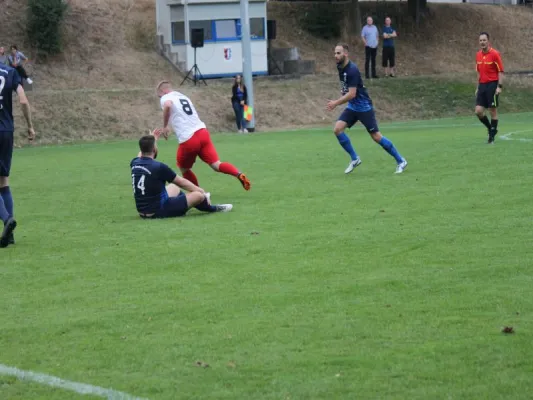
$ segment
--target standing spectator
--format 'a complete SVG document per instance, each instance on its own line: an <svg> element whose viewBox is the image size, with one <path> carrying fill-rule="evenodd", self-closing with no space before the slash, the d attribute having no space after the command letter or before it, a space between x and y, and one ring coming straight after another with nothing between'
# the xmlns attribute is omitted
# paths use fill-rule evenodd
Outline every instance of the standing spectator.
<svg viewBox="0 0 533 400"><path fill-rule="evenodd" d="M365 47L365 74L366 80L370 78L370 71L372 74L372 78L378 78L376 72L376 58L377 50L379 39L379 33L377 27L373 23L373 18L369 16L367 19L367 25L364 26L362 30L362 39L364 43ZM371 62L371 68L369 67Z"/></svg>
<svg viewBox="0 0 533 400"><path fill-rule="evenodd" d="M28 77L25 68L24 70L24 65L28 60L26 56L22 52L18 51L17 45L11 45L11 54L8 58L11 66L16 69L22 79L26 79L29 84L33 83L32 79Z"/></svg>
<svg viewBox="0 0 533 400"><path fill-rule="evenodd" d="M395 65L395 53L394 40L397 36L395 29L391 25L391 18L386 16L385 20L385 24L383 30L383 34L384 42L383 40L382 59L382 65L385 70L385 76L395 77L394 69Z"/></svg>
<svg viewBox="0 0 533 400"><path fill-rule="evenodd" d="M246 124L244 117L244 107L247 103L247 90L240 75L237 75L234 80L234 84L232 88L232 103L235 114L237 127L239 133L247 133Z"/></svg>
<svg viewBox="0 0 533 400"><path fill-rule="evenodd" d="M0 64L7 65L8 65L8 57L5 53L5 51L4 47L0 47Z"/></svg>

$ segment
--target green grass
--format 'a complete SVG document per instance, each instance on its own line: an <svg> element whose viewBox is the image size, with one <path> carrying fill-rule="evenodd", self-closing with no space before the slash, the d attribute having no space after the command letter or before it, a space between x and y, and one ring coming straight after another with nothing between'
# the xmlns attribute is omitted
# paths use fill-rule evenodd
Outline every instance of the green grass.
<svg viewBox="0 0 533 400"><path fill-rule="evenodd" d="M533 230L531 154L533 150L533 115L502 115L500 136L511 131L526 131L510 137L532 141L502 140L488 147L483 127L472 118L382 125L383 131L410 162L405 175L394 175L395 162L358 127L349 134L364 163L351 175L342 174L349 161L329 131L314 130L240 136L224 135L214 137L220 156L242 168L253 181L252 191L246 193L232 177L214 174L200 162L195 168L201 185L212 192L213 201L234 203L232 214L203 215L195 210L183 219L143 222L135 214L128 163L137 150L134 142L23 149L15 151L12 184L18 221L17 244L0 252L0 363L156 399L529 399L533 390L533 295ZM76 395L6 377L0 377L0 399L76 399ZM175 141L160 144L160 159L174 166ZM506 324L516 328L513 336L499 332ZM195 366L197 359L209 364L209 369Z"/></svg>
<svg viewBox="0 0 533 400"><path fill-rule="evenodd" d="M368 83L373 98L378 99L376 103L379 107L381 99L388 99L387 107L382 110L382 119L387 119L391 108L396 108L391 120L401 119L427 119L456 116L460 115L467 116L472 115L475 107L475 95L477 75L473 73L460 76L455 75L447 75L406 77L392 79L385 79L373 80ZM528 111L533 111L530 105L533 88L531 84L531 79L509 76L509 81L500 97L500 111L506 113L512 113ZM389 103L399 105L399 107L390 106Z"/></svg>

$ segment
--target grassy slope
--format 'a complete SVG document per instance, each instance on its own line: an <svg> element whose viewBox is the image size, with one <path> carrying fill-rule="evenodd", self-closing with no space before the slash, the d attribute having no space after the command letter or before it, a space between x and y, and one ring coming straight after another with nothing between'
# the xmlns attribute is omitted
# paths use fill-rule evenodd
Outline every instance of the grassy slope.
<svg viewBox="0 0 533 400"><path fill-rule="evenodd" d="M365 398L396 399L501 398L528 399L532 390L532 296L531 208L525 207L533 193L533 176L530 172L532 142L498 140L496 146L485 146L483 129L469 119L425 123L386 125L384 131L411 163L403 176L394 176L394 161L359 128L349 134L364 163L350 176L342 174L348 159L328 131L286 132L248 136L219 135L214 139L220 153L248 173L255 185L249 194L231 177L216 175L201 163L196 169L201 184L213 193L213 199L236 204L232 214L201 216L195 212L186 218L166 221L143 221L135 216L127 162L136 151L134 142L26 149L16 151L12 184L19 221L16 246L3 250L0 266L0 342L2 363L131 393L152 399L342 399ZM57 392L2 378L0 397L57 399ZM522 135L532 141L531 114L502 119L502 134L511 130L529 130ZM161 143L160 158L172 164L175 143ZM517 334L506 337L499 332L503 325L513 325ZM209 369L195 367L197 359L211 364Z"/></svg>
<svg viewBox="0 0 533 400"><path fill-rule="evenodd" d="M148 129L158 126L161 122L161 112L152 88L141 89L98 91L58 91L32 92L31 97L35 111L35 123L40 133L39 143L77 141L82 137L86 140L95 140L137 136ZM447 117L472 114L475 88L475 76L429 76L425 77L409 77L369 82L368 86L377 110L378 117L381 121L402 120L417 118ZM300 80L258 81L255 87L256 92L257 124L258 130L279 129L286 127L297 127L318 125L330 126L340 111L326 112L324 106L327 99L338 96L339 84L334 76L323 76L319 79L308 77ZM229 100L227 82L210 82L208 87L181 89L197 103L200 114L213 132L225 132L234 130L234 117ZM505 92L501 99L501 112L518 112L532 110L533 83L527 78L516 78L508 81ZM24 135L22 116L17 108L18 131ZM25 143L23 135L18 138L19 145Z"/></svg>
<svg viewBox="0 0 533 400"><path fill-rule="evenodd" d="M35 66L36 90L30 94L40 143L132 137L159 124L160 115L152 87L163 77L180 82L180 74L149 48L155 31L154 4L149 0L96 0L90 3L79 0L71 0L71 12L67 18L65 52L60 56ZM533 14L528 8L431 4L429 17L416 32L406 17L404 4L362 2L362 13L380 14L387 12L399 23L398 56L400 75L426 75L422 77L368 83L381 120L448 116L471 112L475 77L469 75L472 69L471 56L476 48L476 36L479 30L487 28L493 35L495 45L503 52L507 69L524 69L533 66L533 49L529 36L522 31L533 24ZM316 58L318 71L326 74L295 81L258 81L256 87L258 129L280 129L287 127L331 124L332 117L323 110L324 99L338 94L338 84L334 79L335 68L331 59L332 42L310 37L299 28L298 20L308 7L304 4L269 3L269 17L278 20L278 38L273 45L298 45L304 58ZM233 114L229 102L230 82L211 82L207 88L181 87L195 101L201 114L213 132L234 131ZM24 9L13 0L5 0L1 11L6 15L0 27L0 36L25 48L24 25ZM531 80L521 79L516 87L511 81L502 100L504 111L531 110L530 91L519 87L532 88ZM442 69L456 73L441 77L426 77ZM354 57L359 62L360 44L353 37ZM23 134L21 119L18 114L18 132ZM87 94L79 89L96 90ZM435 93L430 99L426 93ZM501 24L511 20L514 24Z"/></svg>
<svg viewBox="0 0 533 400"><path fill-rule="evenodd" d="M407 2L361 2L361 15L374 15L376 25L381 26L385 15L391 16L399 35L396 41L398 71L399 75L425 75L445 72L468 73L474 69L474 59L479 31L490 31L492 44L501 51L507 70L533 70L533 44L529 39L531 27L533 23L533 10L529 8L465 4L428 4L429 14L422 22L419 28L414 27L411 20L407 16ZM317 59L317 71L325 73L332 73L331 64L332 46L336 43L309 36L297 22L313 5L299 4L269 3L269 17L278 20L279 39L272 42L276 46L297 46L301 51L302 58ZM364 48L358 35L343 38L351 45L353 58L359 61L364 61ZM330 7L346 8L345 4L334 4ZM379 54L378 61L382 60Z"/></svg>

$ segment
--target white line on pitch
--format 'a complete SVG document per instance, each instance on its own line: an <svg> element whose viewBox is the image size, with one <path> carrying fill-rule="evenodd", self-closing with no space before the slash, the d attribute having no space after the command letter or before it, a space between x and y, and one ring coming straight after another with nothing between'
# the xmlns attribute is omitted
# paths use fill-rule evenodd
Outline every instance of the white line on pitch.
<svg viewBox="0 0 533 400"><path fill-rule="evenodd" d="M147 400L147 399L135 397L126 393L87 384L65 380L58 377L48 375L31 371L27 371L1 364L0 365L0 375L12 376L22 380L31 381L39 383L47 386L69 390L84 395L90 395L97 396L111 400Z"/></svg>
<svg viewBox="0 0 533 400"><path fill-rule="evenodd" d="M533 140L533 139L529 138L512 138L511 136L515 134L524 133L533 132L533 129L528 129L530 130L525 130L515 131L509 132L501 136L500 139L505 140L510 140L526 142L532 142Z"/></svg>

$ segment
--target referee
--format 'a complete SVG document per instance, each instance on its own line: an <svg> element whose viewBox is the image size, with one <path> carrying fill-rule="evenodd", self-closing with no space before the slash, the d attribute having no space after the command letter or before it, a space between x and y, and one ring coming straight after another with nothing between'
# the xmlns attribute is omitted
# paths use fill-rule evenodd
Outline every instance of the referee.
<svg viewBox="0 0 533 400"><path fill-rule="evenodd" d="M480 121L488 128L488 143L492 144L498 131L498 118L497 109L499 101L499 95L502 90L502 82L504 69L500 53L489 45L489 34L483 31L479 37L480 50L476 53L476 69L479 75L478 86L476 92L476 104L475 111ZM485 113L487 107L490 112L491 118L490 122Z"/></svg>

